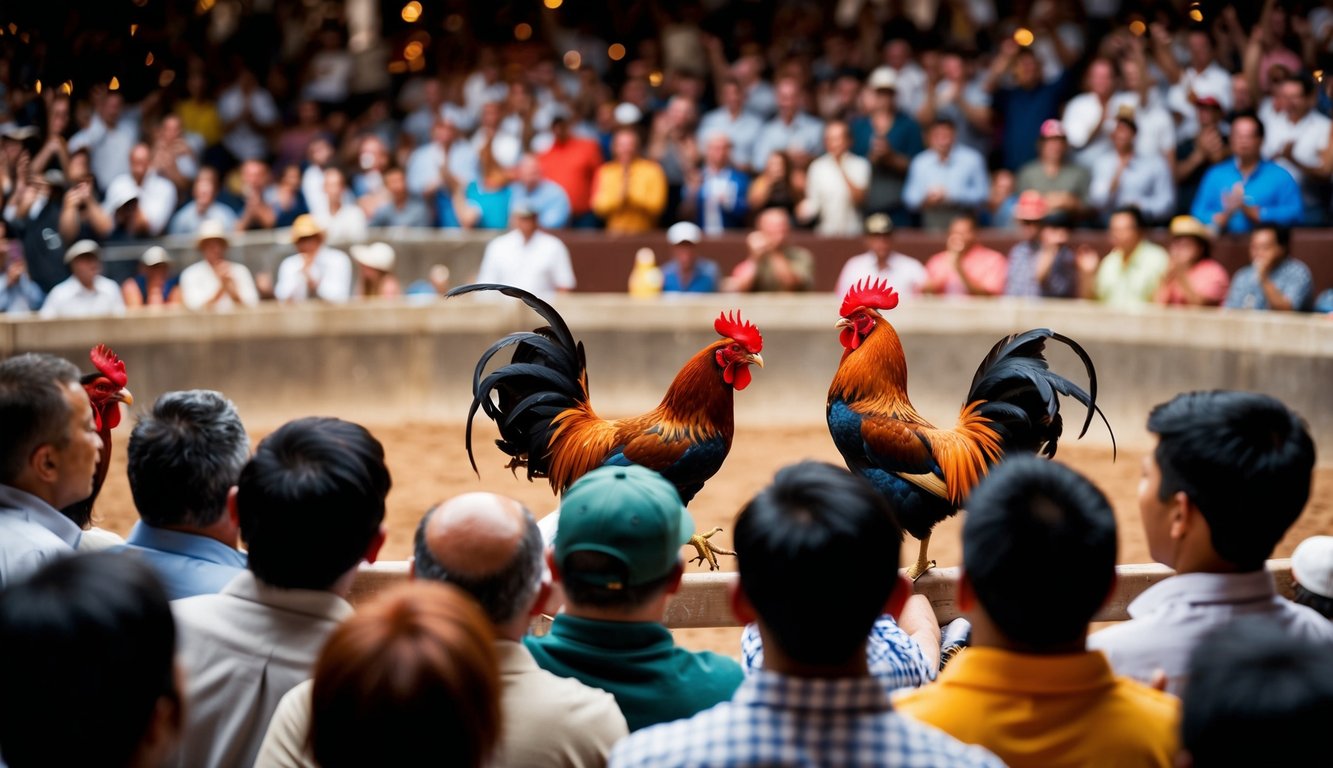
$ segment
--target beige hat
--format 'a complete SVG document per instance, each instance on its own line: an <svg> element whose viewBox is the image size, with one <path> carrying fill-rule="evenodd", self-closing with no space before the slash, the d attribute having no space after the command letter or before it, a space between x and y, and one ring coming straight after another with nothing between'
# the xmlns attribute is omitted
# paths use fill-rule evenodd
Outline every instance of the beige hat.
<svg viewBox="0 0 1333 768"><path fill-rule="evenodd" d="M385 272L392 271L395 261L395 253L392 247L382 242L376 242L365 245L352 245L349 250L351 257L360 264Z"/></svg>
<svg viewBox="0 0 1333 768"><path fill-rule="evenodd" d="M64 256L64 262L66 266L81 256L92 255L100 257L101 251L100 246L94 241L90 239L83 239L76 242L69 248Z"/></svg>
<svg viewBox="0 0 1333 768"><path fill-rule="evenodd" d="M1291 560L1292 575L1297 582L1311 592L1329 598L1333 598L1333 536L1317 535L1303 540L1294 550Z"/></svg>
<svg viewBox="0 0 1333 768"><path fill-rule="evenodd" d="M881 66L873 70L868 79L868 86L873 90L884 90L891 89L896 90L897 80L897 73L893 68L886 66Z"/></svg>
<svg viewBox="0 0 1333 768"><path fill-rule="evenodd" d="M229 238L224 224L218 221L211 219L206 219L199 226L196 238L196 247L202 245L205 241L212 240L219 240L229 244Z"/></svg>
<svg viewBox="0 0 1333 768"><path fill-rule="evenodd" d="M1170 237L1191 236L1206 242L1211 241L1214 235L1213 231L1202 222L1190 215L1179 215L1172 219L1169 226L1169 233Z"/></svg>
<svg viewBox="0 0 1333 768"><path fill-rule="evenodd" d="M145 250L140 259L141 263L145 266L155 266L161 264L170 264L172 261L171 257L167 250L161 246L155 245Z"/></svg>
<svg viewBox="0 0 1333 768"><path fill-rule="evenodd" d="M310 214L302 214L295 219L291 228L291 239L293 243L308 237L323 237L324 233L324 229L316 219Z"/></svg>

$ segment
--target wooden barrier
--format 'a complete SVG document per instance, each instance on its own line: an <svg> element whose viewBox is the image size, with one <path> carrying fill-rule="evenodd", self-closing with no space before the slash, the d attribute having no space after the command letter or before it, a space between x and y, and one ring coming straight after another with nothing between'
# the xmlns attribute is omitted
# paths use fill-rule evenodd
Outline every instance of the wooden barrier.
<svg viewBox="0 0 1333 768"><path fill-rule="evenodd" d="M687 573L680 591L669 601L665 622L668 627L675 629L711 628L739 626L731 611L727 592L738 575L734 572L715 573ZM1100 623L1128 620L1127 605L1145 590L1173 574L1169 568L1155 564L1126 564L1117 567L1117 579L1111 597L1093 620ZM937 618L942 625L961 615L955 604L955 587L959 568L932 568L915 583L917 592L926 595L933 605ZM351 599L355 604L366 600L408 577L409 565L405 560L363 566L354 584ZM1267 562L1267 569L1274 576L1279 593L1290 597L1293 590L1290 559L1274 559ZM1044 576L1034 569L1034 585ZM1032 597L1040 600L1039 586Z"/></svg>

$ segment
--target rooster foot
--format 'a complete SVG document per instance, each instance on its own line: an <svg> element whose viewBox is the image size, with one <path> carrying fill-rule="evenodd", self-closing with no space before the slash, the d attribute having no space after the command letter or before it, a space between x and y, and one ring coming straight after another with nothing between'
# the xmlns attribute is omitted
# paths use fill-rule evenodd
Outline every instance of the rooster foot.
<svg viewBox="0 0 1333 768"><path fill-rule="evenodd" d="M925 573L936 566L936 560L929 560L922 565L921 563L915 563L907 569L906 574L908 578L915 582Z"/></svg>
<svg viewBox="0 0 1333 768"><path fill-rule="evenodd" d="M695 533L687 543L694 548L698 554L687 562L702 565L707 561L710 571L720 570L716 556L717 554L736 556L735 552L713 545L709 540L713 535L723 530L719 526L706 533Z"/></svg>

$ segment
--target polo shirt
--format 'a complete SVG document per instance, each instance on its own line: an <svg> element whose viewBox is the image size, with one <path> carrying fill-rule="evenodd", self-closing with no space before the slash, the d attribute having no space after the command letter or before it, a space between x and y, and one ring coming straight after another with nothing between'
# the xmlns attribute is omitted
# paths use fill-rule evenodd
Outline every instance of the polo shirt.
<svg viewBox="0 0 1333 768"><path fill-rule="evenodd" d="M0 485L0 589L27 577L49 562L74 553L79 544L81 532L78 526L42 499L13 487Z"/></svg>
<svg viewBox="0 0 1333 768"><path fill-rule="evenodd" d="M1223 210L1223 196L1239 183L1243 186L1246 203L1258 207L1260 220L1285 225L1299 224L1302 218L1303 208L1299 186L1289 173L1279 165L1268 161L1260 161L1255 169L1247 176L1242 176L1236 161L1233 157L1218 163L1206 172L1195 196L1191 212L1194 217L1207 224L1213 224L1213 216ZM1225 231L1232 233L1250 232L1254 225L1242 212L1236 211L1226 222Z"/></svg>
<svg viewBox="0 0 1333 768"><path fill-rule="evenodd" d="M478 283L500 283L514 286L530 292L545 300L550 300L558 290L571 290L577 285L568 249L560 239L539 229L529 238L525 239L521 231L514 229L492 239L485 248L477 278Z"/></svg>
<svg viewBox="0 0 1333 768"><path fill-rule="evenodd" d="M1295 258L1287 256L1270 271L1269 280L1291 303L1293 311L1304 311L1308 309L1314 292L1313 276L1307 265ZM1272 309L1259 279L1258 272L1253 265L1247 265L1236 273L1226 294L1224 306L1228 308L1266 310Z"/></svg>
<svg viewBox="0 0 1333 768"><path fill-rule="evenodd" d="M1120 249L1114 249L1102 259L1095 276L1095 295L1098 300L1111 307L1123 310L1130 310L1153 303L1169 264L1169 257L1162 247L1148 240L1141 240L1134 250L1127 258Z"/></svg>
<svg viewBox="0 0 1333 768"><path fill-rule="evenodd" d="M914 258L895 251L890 253L885 265L881 266L878 257L872 252L866 252L849 258L840 272L834 293L841 298L858 282L864 279L883 279L901 295L912 295L918 293L927 278L926 268L922 262Z"/></svg>
<svg viewBox="0 0 1333 768"><path fill-rule="evenodd" d="M220 592L230 581L247 568L247 557L238 550L210 537L152 526L141 521L135 524L123 546L115 549L141 557L157 574L170 600Z"/></svg>
<svg viewBox="0 0 1333 768"><path fill-rule="evenodd" d="M985 747L1014 768L1100 765L1173 766L1178 744L1180 700L1143 684L1114 674L1104 655L1097 652L1042 656L1016 653L989 647L971 647L952 660L933 685L900 691L892 700L896 710L949 733L964 742Z"/></svg>
<svg viewBox="0 0 1333 768"><path fill-rule="evenodd" d="M719 270L716 262L706 259L697 259L688 281L683 283L679 264L673 260L662 265L663 287L663 292L709 293L716 292L718 288L719 276Z"/></svg>
<svg viewBox="0 0 1333 768"><path fill-rule="evenodd" d="M562 677L570 677L614 695L631 732L650 725L684 718L731 698L744 676L738 662L711 652L693 652L677 647L668 628L656 622L610 622L559 614L546 635L525 637L524 643L540 667Z"/></svg>
<svg viewBox="0 0 1333 768"><path fill-rule="evenodd" d="M101 275L96 275L91 288L84 286L76 277L71 276L52 288L45 301L39 314L44 318L64 318L87 317L110 315L123 315L126 311L120 286L114 281Z"/></svg>

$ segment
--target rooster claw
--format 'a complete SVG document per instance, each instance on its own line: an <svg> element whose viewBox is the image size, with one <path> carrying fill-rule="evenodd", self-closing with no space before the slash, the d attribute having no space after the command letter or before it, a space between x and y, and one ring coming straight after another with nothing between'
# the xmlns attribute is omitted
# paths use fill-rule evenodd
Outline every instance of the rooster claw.
<svg viewBox="0 0 1333 768"><path fill-rule="evenodd" d="M915 583L923 574L936 567L936 560L930 560L923 565L919 563L913 565L907 569L906 576Z"/></svg>
<svg viewBox="0 0 1333 768"><path fill-rule="evenodd" d="M695 533L687 543L696 550L698 556L688 559L689 563L697 563L702 566L706 561L711 571L721 570L715 555L721 554L735 556L735 552L713 545L709 540L713 535L723 530L719 526L706 533Z"/></svg>

